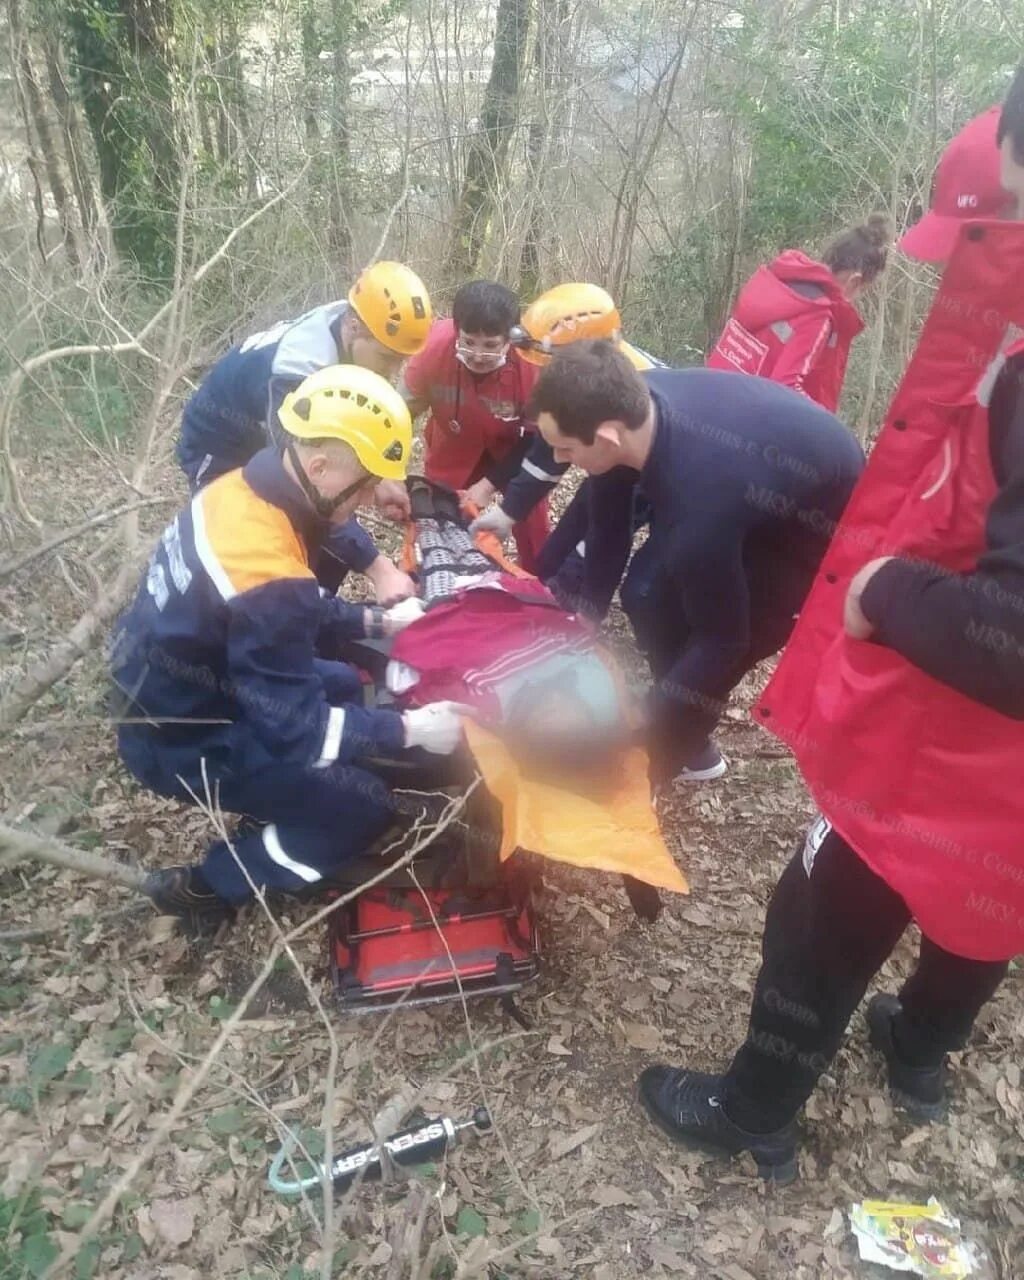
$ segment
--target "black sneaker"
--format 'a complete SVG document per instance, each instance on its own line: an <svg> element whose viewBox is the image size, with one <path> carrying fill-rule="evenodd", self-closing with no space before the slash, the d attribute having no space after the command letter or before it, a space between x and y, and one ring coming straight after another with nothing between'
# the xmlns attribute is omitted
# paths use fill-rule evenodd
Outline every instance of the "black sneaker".
<svg viewBox="0 0 1024 1280"><path fill-rule="evenodd" d="M211 890L197 867L175 866L150 872L142 884L142 892L148 896L161 914L178 918L189 936L196 937L214 933L223 923L234 918L234 908Z"/></svg>
<svg viewBox="0 0 1024 1280"><path fill-rule="evenodd" d="M639 1078L639 1098L651 1119L673 1140L718 1154L734 1155L748 1150L755 1159L759 1176L780 1185L791 1183L797 1176L796 1135L794 1122L772 1132L756 1134L741 1129L726 1116L721 1100L723 1077L658 1065L646 1069Z"/></svg>
<svg viewBox="0 0 1024 1280"><path fill-rule="evenodd" d="M903 1011L900 1002L895 996L879 993L870 1000L866 1013L870 1044L882 1053L887 1060L889 1085L893 1101L917 1120L928 1121L939 1119L944 1115L947 1103L945 1062L935 1066L912 1066L901 1059L894 1037L894 1018Z"/></svg>

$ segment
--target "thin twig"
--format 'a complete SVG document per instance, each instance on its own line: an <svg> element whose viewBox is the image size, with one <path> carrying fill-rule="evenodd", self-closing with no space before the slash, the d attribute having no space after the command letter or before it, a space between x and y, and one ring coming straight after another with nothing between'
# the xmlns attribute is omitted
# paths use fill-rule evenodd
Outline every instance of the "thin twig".
<svg viewBox="0 0 1024 1280"><path fill-rule="evenodd" d="M54 921L47 924L41 924L31 927L0 931L0 944L21 943L39 941L50 937L66 927L63 921Z"/></svg>
<svg viewBox="0 0 1024 1280"><path fill-rule="evenodd" d="M103 344L74 344L51 349L21 362L10 376L0 407L0 467L5 469L12 503L26 523L39 528L40 522L28 509L21 494L10 449L10 432L13 410L23 383L29 375L54 361L81 355L120 354L135 351L151 358L143 346L147 337L168 313L173 313L178 303L178 291L152 315L136 336L126 341ZM232 229L218 248L189 278L188 285L193 288L225 257L234 241L255 222L288 197L304 176L312 161L308 159L289 184Z"/></svg>
<svg viewBox="0 0 1024 1280"><path fill-rule="evenodd" d="M410 190L409 163L409 157L407 152L405 159L404 172L404 184L401 193L390 209L385 219L382 232L377 244L367 264L371 265L376 262L385 247L394 219L408 198Z"/></svg>

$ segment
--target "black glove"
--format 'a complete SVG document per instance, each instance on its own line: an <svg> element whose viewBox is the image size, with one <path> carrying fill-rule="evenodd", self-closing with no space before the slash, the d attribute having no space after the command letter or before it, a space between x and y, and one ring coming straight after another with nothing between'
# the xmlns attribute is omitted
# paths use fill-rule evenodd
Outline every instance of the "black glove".
<svg viewBox="0 0 1024 1280"><path fill-rule="evenodd" d="M642 919L648 922L654 922L658 917L662 908L662 903L657 888L624 873L623 878L624 887L630 902L636 914Z"/></svg>

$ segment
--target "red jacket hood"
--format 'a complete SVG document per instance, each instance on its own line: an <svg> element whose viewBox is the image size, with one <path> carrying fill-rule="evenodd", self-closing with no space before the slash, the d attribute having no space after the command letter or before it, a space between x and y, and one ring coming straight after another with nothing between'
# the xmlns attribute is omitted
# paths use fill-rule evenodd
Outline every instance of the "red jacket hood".
<svg viewBox="0 0 1024 1280"><path fill-rule="evenodd" d="M786 250L771 263L758 269L743 288L732 314L749 332L756 332L780 321L790 321L797 316L830 311L837 329L854 337L865 325L858 311L844 296L839 282L828 267L797 250ZM790 287L791 282L816 285L823 292L813 297L807 297Z"/></svg>

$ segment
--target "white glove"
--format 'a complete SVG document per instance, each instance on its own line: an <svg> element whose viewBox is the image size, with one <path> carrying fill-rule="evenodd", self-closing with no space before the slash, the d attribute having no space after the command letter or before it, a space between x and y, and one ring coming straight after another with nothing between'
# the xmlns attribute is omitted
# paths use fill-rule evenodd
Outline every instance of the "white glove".
<svg viewBox="0 0 1024 1280"><path fill-rule="evenodd" d="M402 717L405 730L405 747L420 747L433 754L450 755L459 744L462 734L461 717L474 714L471 707L452 701L443 701L405 712Z"/></svg>
<svg viewBox="0 0 1024 1280"><path fill-rule="evenodd" d="M469 529L470 533L485 532L494 532L503 543L511 536L513 528L516 522L506 514L500 505L494 504L472 522Z"/></svg>
<svg viewBox="0 0 1024 1280"><path fill-rule="evenodd" d="M394 636L422 617L426 610L426 606L422 599L415 597L409 597L383 611L382 619L384 635L388 637Z"/></svg>

